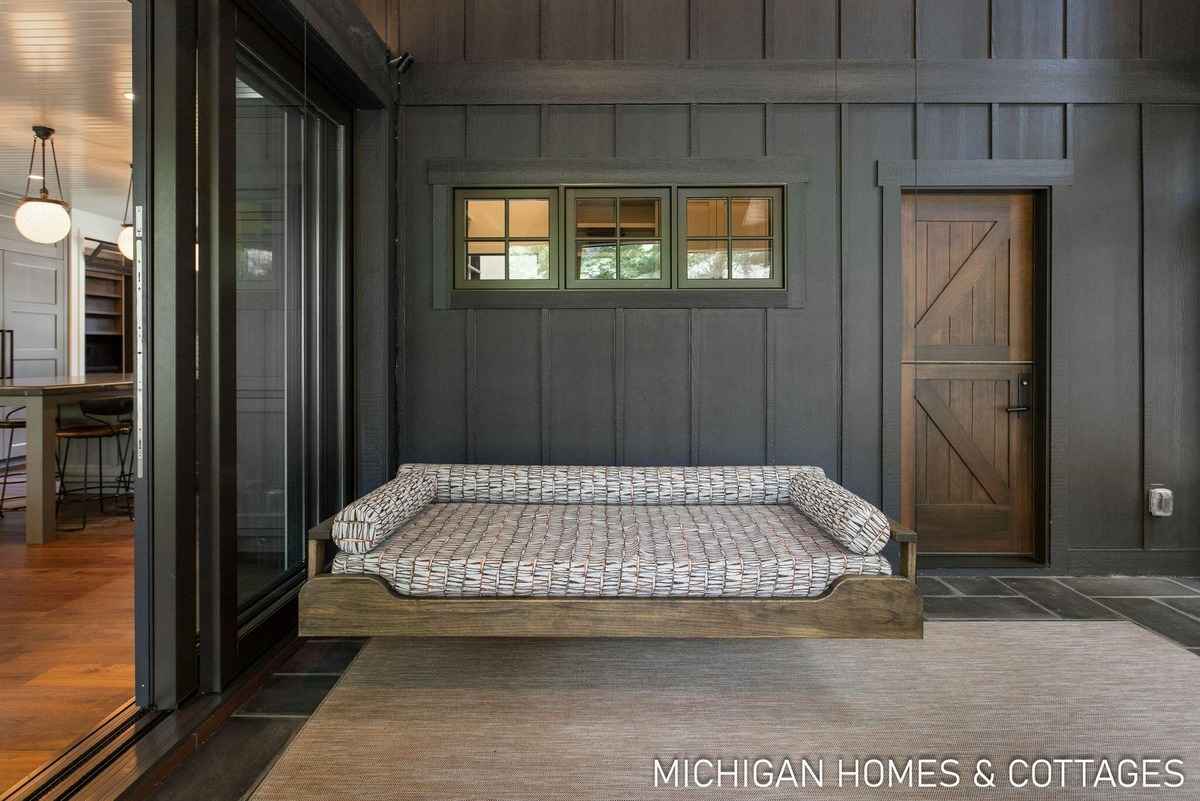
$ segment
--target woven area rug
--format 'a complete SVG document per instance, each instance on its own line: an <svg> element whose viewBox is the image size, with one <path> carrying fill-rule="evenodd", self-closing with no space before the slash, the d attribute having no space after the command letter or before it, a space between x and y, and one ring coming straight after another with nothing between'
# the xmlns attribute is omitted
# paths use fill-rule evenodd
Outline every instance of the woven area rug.
<svg viewBox="0 0 1200 801"><path fill-rule="evenodd" d="M1200 799L1200 659L1166 640L1126 622L929 622L924 641L450 640L371 640L252 796L257 801L337 799L653 799L816 798L873 799ZM995 788L976 787L977 760L989 759ZM726 773L721 787L697 788L693 782L715 780L717 759ZM1159 759L1186 777L1181 788L1149 787L1178 781ZM933 786L920 787L922 767Z"/></svg>

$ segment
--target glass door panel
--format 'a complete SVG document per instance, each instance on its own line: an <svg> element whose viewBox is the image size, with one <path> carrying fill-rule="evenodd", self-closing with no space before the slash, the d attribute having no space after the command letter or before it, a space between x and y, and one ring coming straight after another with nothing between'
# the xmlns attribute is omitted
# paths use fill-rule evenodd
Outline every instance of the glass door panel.
<svg viewBox="0 0 1200 801"><path fill-rule="evenodd" d="M310 180L308 187L312 256L309 268L310 301L309 312L312 323L308 326L310 363L309 375L309 396L312 400L310 422L311 437L310 462L316 468L309 473L308 497L314 523L336 513L346 495L346 450L342 445L347 439L345 407L345 382L346 356L343 339L335 334L345 329L346 288L344 280L345 240L341 234L345 224L345 172L344 127L313 110L310 114L309 136Z"/></svg>
<svg viewBox="0 0 1200 801"><path fill-rule="evenodd" d="M237 592L239 607L245 608L303 565L305 445L304 396L305 173L308 115L303 99L264 72L239 62L236 85L236 332Z"/></svg>

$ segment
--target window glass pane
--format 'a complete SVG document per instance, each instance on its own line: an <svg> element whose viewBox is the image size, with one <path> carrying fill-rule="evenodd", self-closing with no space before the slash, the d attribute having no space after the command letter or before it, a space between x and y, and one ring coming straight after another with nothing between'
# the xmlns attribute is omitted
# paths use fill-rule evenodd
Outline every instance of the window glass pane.
<svg viewBox="0 0 1200 801"><path fill-rule="evenodd" d="M466 201L467 233L468 238L504 237L504 199L490 200L471 199Z"/></svg>
<svg viewBox="0 0 1200 801"><path fill-rule="evenodd" d="M580 238L611 237L616 236L616 203L614 198L585 198L576 198L576 236Z"/></svg>
<svg viewBox="0 0 1200 801"><path fill-rule="evenodd" d="M594 280L601 279L612 280L617 278L616 255L616 247L614 243L581 243L577 245L577 278Z"/></svg>
<svg viewBox="0 0 1200 801"><path fill-rule="evenodd" d="M770 219L770 198L732 198L732 218L733 236L771 236Z"/></svg>
<svg viewBox="0 0 1200 801"><path fill-rule="evenodd" d="M693 279L723 279L728 277L727 240L689 240L687 244L687 277Z"/></svg>
<svg viewBox="0 0 1200 801"><path fill-rule="evenodd" d="M661 277L661 243L622 243L620 249L620 279L657 279Z"/></svg>
<svg viewBox="0 0 1200 801"><path fill-rule="evenodd" d="M771 240L734 240L733 245L733 254L732 275L733 279L767 279L771 277Z"/></svg>
<svg viewBox="0 0 1200 801"><path fill-rule="evenodd" d="M505 246L503 242L467 242L467 255L466 276L468 280L503 280L505 276Z"/></svg>
<svg viewBox="0 0 1200 801"><path fill-rule="evenodd" d="M550 279L550 266L549 262L550 244L547 240L538 242L510 242L508 247L509 279Z"/></svg>
<svg viewBox="0 0 1200 801"><path fill-rule="evenodd" d="M727 235L726 214L726 200L722 198L688 198L687 203L687 236L723 236Z"/></svg>
<svg viewBox="0 0 1200 801"><path fill-rule="evenodd" d="M635 238L656 237L660 236L660 202L658 198L621 198L620 203L620 237L625 238Z"/></svg>
<svg viewBox="0 0 1200 801"><path fill-rule="evenodd" d="M549 201L545 199L514 199L509 201L509 237L535 237L540 238L549 236Z"/></svg>

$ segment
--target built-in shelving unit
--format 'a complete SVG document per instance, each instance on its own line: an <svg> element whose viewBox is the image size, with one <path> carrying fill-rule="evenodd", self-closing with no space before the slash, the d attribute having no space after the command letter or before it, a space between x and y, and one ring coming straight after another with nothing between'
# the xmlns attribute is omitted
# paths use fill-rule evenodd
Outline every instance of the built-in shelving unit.
<svg viewBox="0 0 1200 801"><path fill-rule="evenodd" d="M128 371L127 326L128 317L127 298L128 264L115 246L109 243L89 241L85 253L84 317L85 369L87 373L119 373Z"/></svg>

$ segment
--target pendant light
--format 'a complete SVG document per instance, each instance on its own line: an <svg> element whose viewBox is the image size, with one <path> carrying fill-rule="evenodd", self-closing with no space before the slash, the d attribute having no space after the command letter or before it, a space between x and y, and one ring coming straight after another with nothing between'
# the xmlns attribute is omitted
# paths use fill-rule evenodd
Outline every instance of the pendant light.
<svg viewBox="0 0 1200 801"><path fill-rule="evenodd" d="M131 202L133 177L131 164L130 180L125 209L122 219L122 223L117 241L118 249L127 260L134 260L134 229L132 224L129 220L129 211Z"/></svg>
<svg viewBox="0 0 1200 801"><path fill-rule="evenodd" d="M70 205L64 200L53 139L54 129L44 126L33 126L34 139L24 197L15 212L15 223L19 232L29 240L42 244L54 244L66 237L71 228ZM49 141L59 194L58 199L51 198L46 186L46 145ZM36 197L29 195L30 185L34 178L33 169L40 142L41 149L41 173L39 177L42 182L40 193Z"/></svg>

